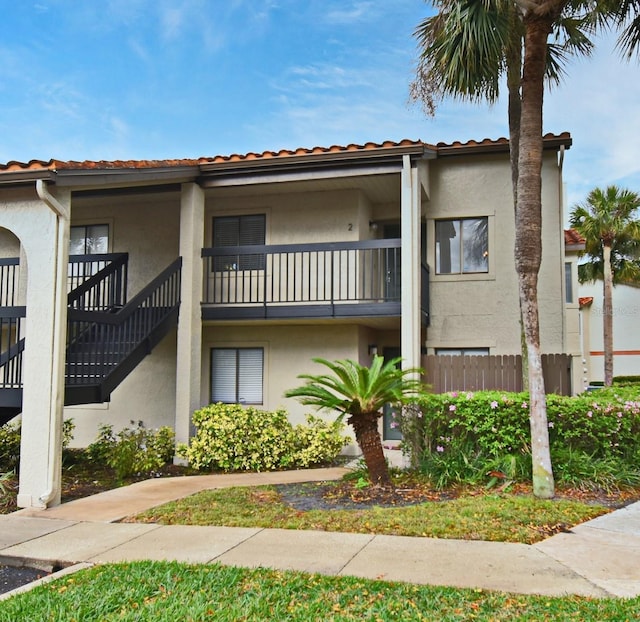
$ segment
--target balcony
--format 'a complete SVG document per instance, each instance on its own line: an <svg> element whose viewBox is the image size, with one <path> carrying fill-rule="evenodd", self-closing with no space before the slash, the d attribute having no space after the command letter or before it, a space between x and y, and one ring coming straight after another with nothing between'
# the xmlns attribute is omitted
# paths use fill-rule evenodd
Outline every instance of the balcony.
<svg viewBox="0 0 640 622"><path fill-rule="evenodd" d="M401 317L401 242L398 238L347 242L206 248L202 250L204 265L204 287L202 309L202 320L351 318L358 317ZM423 293L428 291L428 269L423 274Z"/></svg>

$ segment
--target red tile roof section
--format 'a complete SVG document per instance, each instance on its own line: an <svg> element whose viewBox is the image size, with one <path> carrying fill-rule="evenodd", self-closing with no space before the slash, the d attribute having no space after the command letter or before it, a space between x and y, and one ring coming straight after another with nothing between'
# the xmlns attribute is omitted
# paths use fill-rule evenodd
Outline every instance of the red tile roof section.
<svg viewBox="0 0 640 622"><path fill-rule="evenodd" d="M398 147L423 147L436 151L445 149L449 155L457 150L466 152L470 149L491 147L498 148L508 148L508 139L504 138L493 140L487 138L481 141L455 142L450 144L440 143L436 146L420 141L405 139L399 142L387 141L380 143L368 142L362 145L354 144L343 146L335 145L328 147L298 148L294 150L265 151L261 153L250 152L246 154L217 155L212 157L204 157L192 159L90 161L32 160L26 163L13 161L0 165L0 173L7 172L45 170L53 171L67 169L86 170L163 168L200 165L205 164L240 162L244 161L278 159L286 157L346 152L368 152ZM547 134L544 138L549 141L558 140L570 143L570 135L566 132L560 135Z"/></svg>
<svg viewBox="0 0 640 622"><path fill-rule="evenodd" d="M582 245L585 243L585 239L574 229L564 230L564 236L566 246L573 245Z"/></svg>

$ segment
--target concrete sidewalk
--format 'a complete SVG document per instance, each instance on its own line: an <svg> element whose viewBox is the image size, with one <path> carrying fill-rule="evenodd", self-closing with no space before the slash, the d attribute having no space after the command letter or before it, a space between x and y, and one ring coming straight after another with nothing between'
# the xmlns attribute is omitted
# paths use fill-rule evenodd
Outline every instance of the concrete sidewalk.
<svg viewBox="0 0 640 622"><path fill-rule="evenodd" d="M199 476L149 480L42 511L24 510L0 517L0 562L28 563L32 560L45 560L59 566L81 563L102 563L145 559L224 564L251 567L259 566L423 584L478 588L528 594L557 595L573 594L596 597L628 597L640 595L640 502L575 527L571 532L559 534L533 546L520 544L255 528L168 526L114 522L140 511L204 489L235 486L318 481L341 478L345 469L319 469L274 473Z"/></svg>

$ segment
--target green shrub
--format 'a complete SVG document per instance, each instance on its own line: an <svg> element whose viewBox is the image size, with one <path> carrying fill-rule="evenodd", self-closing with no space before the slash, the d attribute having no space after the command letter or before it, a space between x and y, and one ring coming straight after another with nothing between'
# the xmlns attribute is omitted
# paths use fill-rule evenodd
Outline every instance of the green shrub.
<svg viewBox="0 0 640 622"><path fill-rule="evenodd" d="M284 410L264 411L235 404L218 403L207 406L195 412L192 420L197 430L188 447L180 449L193 468L201 470L246 471L259 471L311 466L328 462L336 457L345 442L341 435L342 425L338 423L327 423L312 417L307 419L309 425L292 427Z"/></svg>
<svg viewBox="0 0 640 622"><path fill-rule="evenodd" d="M8 472L17 471L19 463L20 451L20 442L21 438L19 425L11 424L8 423L0 427L0 472Z"/></svg>
<svg viewBox="0 0 640 622"><path fill-rule="evenodd" d="M306 415L307 425L298 425L293 428L293 462L292 466L304 468L326 464L334 460L349 441L347 437L343 436L344 425L339 421L328 422L312 415Z"/></svg>
<svg viewBox="0 0 640 622"><path fill-rule="evenodd" d="M505 465L513 465L514 478L527 480L530 476L529 419L528 395L524 393L470 392L426 395L417 402L415 409L405 409L398 419L403 436L403 449L410 455L412 464L430 474L436 483L442 486L462 482L475 483L494 476L498 472L507 479L513 477L505 472ZM613 481L623 484L632 484L640 475L640 403L637 386L623 387L618 386L570 397L547 395L547 413L553 465L560 483L573 483L589 480L593 485L611 487Z"/></svg>
<svg viewBox="0 0 640 622"><path fill-rule="evenodd" d="M172 429L165 426L153 431L144 427L126 428L115 434L112 425L101 425L97 439L87 449L87 454L92 461L101 464L105 464L115 470L116 477L120 480L136 475L150 474L160 469L172 460L175 446L175 435Z"/></svg>

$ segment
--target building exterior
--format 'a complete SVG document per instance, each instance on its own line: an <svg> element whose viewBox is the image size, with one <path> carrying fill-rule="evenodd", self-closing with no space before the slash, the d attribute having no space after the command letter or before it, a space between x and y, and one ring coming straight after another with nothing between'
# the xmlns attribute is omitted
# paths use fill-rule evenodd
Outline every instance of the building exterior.
<svg viewBox="0 0 640 622"><path fill-rule="evenodd" d="M211 401L243 402L267 409L286 407L294 423L302 421L308 409L282 395L298 383L297 374L319 371L310 358L354 359L367 364L373 353L401 356L406 367L419 367L421 354L517 354L521 350L517 282L513 259L514 223L508 141L489 140L433 145L410 140L172 161L60 162L13 162L0 166L0 310L1 319L0 406L4 421L21 412L23 432L19 506L45 506L59 501L59 446L62 416L75 419L77 445L91 443L101 423L112 423L116 430L134 424L174 426L178 442L186 442L192 432L190 414ZM581 354L574 326L567 323L565 245L562 224L562 159L572 140L567 133L544 136L543 191L543 251L539 296L543 352Z"/></svg>
<svg viewBox="0 0 640 622"><path fill-rule="evenodd" d="M638 328L640 320L640 288L617 284L613 289L613 346L614 376L640 376L640 332ZM579 289L581 308L582 332L584 360L584 384L604 381L603 298L603 284L600 282L580 284Z"/></svg>

